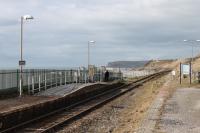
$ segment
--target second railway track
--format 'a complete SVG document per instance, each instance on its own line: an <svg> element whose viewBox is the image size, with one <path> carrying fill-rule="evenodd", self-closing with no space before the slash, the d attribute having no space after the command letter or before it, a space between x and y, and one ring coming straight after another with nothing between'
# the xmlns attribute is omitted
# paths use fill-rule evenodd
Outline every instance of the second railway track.
<svg viewBox="0 0 200 133"><path fill-rule="evenodd" d="M102 93L89 98L64 108L60 110L55 111L35 119L27 122L20 125L13 126L13 127L2 132L9 132L28 133L40 133L55 132L55 131L60 129L64 124L67 124L83 116L96 109L114 99L120 96L142 84L152 79L153 78L160 76L168 72L169 71L163 71L165 72L160 72L143 78L133 82L129 84L124 85L115 89L109 90Z"/></svg>

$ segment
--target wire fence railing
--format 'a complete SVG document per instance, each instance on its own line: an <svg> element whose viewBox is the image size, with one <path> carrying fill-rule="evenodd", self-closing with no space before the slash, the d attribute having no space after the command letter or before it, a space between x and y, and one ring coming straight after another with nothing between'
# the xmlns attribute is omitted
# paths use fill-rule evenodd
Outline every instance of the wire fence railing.
<svg viewBox="0 0 200 133"><path fill-rule="evenodd" d="M37 92L39 92L46 89L54 87L68 84L73 83L88 83L89 81L88 75L88 71L87 69L83 69L77 68L79 69L70 69L64 70L66 69L61 70L55 69L24 69L22 73L23 80L22 78L23 91L24 93L33 94ZM18 90L19 86L20 75L20 71L17 69L13 70L0 70L0 92L7 89L12 90ZM92 77L92 82L103 81L104 79L104 73L105 72L100 69L96 69ZM110 80L122 79L122 73L120 72L112 72L111 70L110 75Z"/></svg>
<svg viewBox="0 0 200 133"><path fill-rule="evenodd" d="M127 71L123 71L123 77L126 78L133 78L145 76L150 75L155 73L157 71L151 70L125 70Z"/></svg>

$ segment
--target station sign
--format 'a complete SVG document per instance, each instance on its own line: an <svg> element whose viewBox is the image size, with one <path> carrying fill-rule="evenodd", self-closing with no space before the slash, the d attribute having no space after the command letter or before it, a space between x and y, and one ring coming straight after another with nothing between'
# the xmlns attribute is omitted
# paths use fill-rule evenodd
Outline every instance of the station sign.
<svg viewBox="0 0 200 133"><path fill-rule="evenodd" d="M21 66L26 64L26 61L19 61L19 65Z"/></svg>
<svg viewBox="0 0 200 133"><path fill-rule="evenodd" d="M190 65L188 64L182 64L182 74L187 75L191 74L190 73Z"/></svg>
<svg viewBox="0 0 200 133"><path fill-rule="evenodd" d="M180 63L180 77L179 75L180 79L180 84L182 84L182 75L189 75L189 81L191 85L192 81L192 68L191 61L190 63L184 64ZM184 76L184 78L188 78L186 77Z"/></svg>

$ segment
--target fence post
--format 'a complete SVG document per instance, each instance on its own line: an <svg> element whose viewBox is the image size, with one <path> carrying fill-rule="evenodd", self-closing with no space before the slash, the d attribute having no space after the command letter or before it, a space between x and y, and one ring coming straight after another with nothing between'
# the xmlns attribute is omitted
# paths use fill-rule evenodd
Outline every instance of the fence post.
<svg viewBox="0 0 200 133"><path fill-rule="evenodd" d="M6 76L4 78L5 80L4 85L5 83L5 88L7 88L7 71L4 72L6 73L2 74Z"/></svg>
<svg viewBox="0 0 200 133"><path fill-rule="evenodd" d="M39 93L41 90L41 77L39 72Z"/></svg>
<svg viewBox="0 0 200 133"><path fill-rule="evenodd" d="M72 70L71 68L70 73L71 82L75 82L73 80Z"/></svg>
<svg viewBox="0 0 200 133"><path fill-rule="evenodd" d="M54 73L56 74L55 79L56 77L56 88L57 86L57 71Z"/></svg>
<svg viewBox="0 0 200 133"><path fill-rule="evenodd" d="M101 82L102 81L101 76L102 78L102 73L100 68L99 71L100 72L99 75L99 81Z"/></svg>
<svg viewBox="0 0 200 133"><path fill-rule="evenodd" d="M50 76L51 80L51 87L52 89L53 80L52 82L53 78L52 74L54 73L50 72L51 78Z"/></svg>
<svg viewBox="0 0 200 133"><path fill-rule="evenodd" d="M13 86L13 72L11 73L10 82L10 88L14 87Z"/></svg>
<svg viewBox="0 0 200 133"><path fill-rule="evenodd" d="M84 76L85 80L85 85L87 82L87 80L86 69L84 70L84 74L85 78Z"/></svg>
<svg viewBox="0 0 200 133"><path fill-rule="evenodd" d="M75 71L74 76L75 76L76 84L78 83L78 75L77 71Z"/></svg>
<svg viewBox="0 0 200 133"><path fill-rule="evenodd" d="M62 71L59 73L60 77L60 87L62 84L62 74L63 76Z"/></svg>
<svg viewBox="0 0 200 133"><path fill-rule="evenodd" d="M19 91L19 72L17 68L17 87Z"/></svg>
<svg viewBox="0 0 200 133"><path fill-rule="evenodd" d="M46 73L45 71L45 91L47 88L47 82L46 79L47 81Z"/></svg>
<svg viewBox="0 0 200 133"><path fill-rule="evenodd" d="M28 74L28 94L30 94L30 74Z"/></svg>
<svg viewBox="0 0 200 133"><path fill-rule="evenodd" d="M34 95L34 75L32 75L32 92Z"/></svg>
<svg viewBox="0 0 200 133"><path fill-rule="evenodd" d="M19 83L20 91L19 89L20 95L21 97L22 93L22 78L20 78L19 82L21 83ZM22 72L20 72L20 77L23 77L22 76Z"/></svg>
<svg viewBox="0 0 200 133"><path fill-rule="evenodd" d="M99 82L101 82L101 69L99 69Z"/></svg>
<svg viewBox="0 0 200 133"><path fill-rule="evenodd" d="M77 82L80 83L80 73L78 72L80 72L78 67L77 72Z"/></svg>
<svg viewBox="0 0 200 133"><path fill-rule="evenodd" d="M66 84L66 70L65 72L65 86Z"/></svg>

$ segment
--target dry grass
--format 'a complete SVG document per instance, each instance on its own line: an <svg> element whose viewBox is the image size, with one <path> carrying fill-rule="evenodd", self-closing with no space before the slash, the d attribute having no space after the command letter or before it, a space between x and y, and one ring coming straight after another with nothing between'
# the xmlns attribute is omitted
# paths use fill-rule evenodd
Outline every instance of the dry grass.
<svg viewBox="0 0 200 133"><path fill-rule="evenodd" d="M134 90L122 96L107 104L86 116L82 119L67 126L61 131L60 132L64 133L68 132L72 133L106 133L110 132L115 133L123 133L134 132L138 127L145 114L155 97L159 91L159 88L165 83L166 79L166 77L162 77L162 78L154 80L145 84Z"/></svg>
<svg viewBox="0 0 200 133"><path fill-rule="evenodd" d="M68 126L64 127L60 132L83 133L87 132L88 133L106 133L110 132L115 133L134 133L139 126L151 104L154 100L158 93L160 89L166 81L172 79L165 88L169 94L168 99L177 88L191 87L195 86L200 87L200 85L194 82L191 86L189 83L189 79L187 78L183 79L180 86L179 79L179 66L180 62L183 62L187 60L174 60L176 61L156 62L152 62L148 67L153 64L156 68L160 69L164 68L168 68L172 69L176 71L176 76L172 78L172 75L166 76L148 83L132 91L113 101L107 104L86 116L82 119L72 123ZM194 65L194 70L200 70L200 59L196 59ZM157 127L158 131L159 133L159 127ZM162 109L161 112L162 114Z"/></svg>

